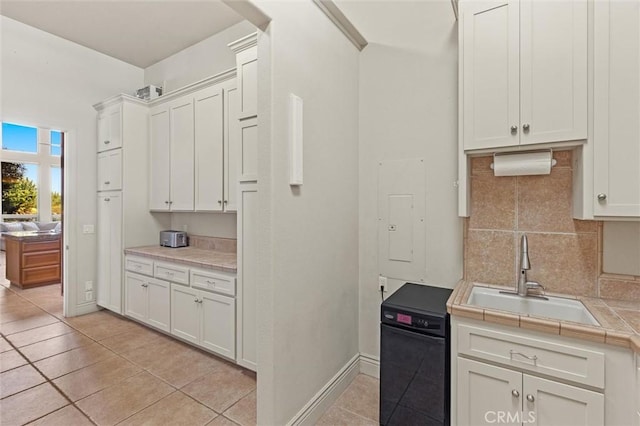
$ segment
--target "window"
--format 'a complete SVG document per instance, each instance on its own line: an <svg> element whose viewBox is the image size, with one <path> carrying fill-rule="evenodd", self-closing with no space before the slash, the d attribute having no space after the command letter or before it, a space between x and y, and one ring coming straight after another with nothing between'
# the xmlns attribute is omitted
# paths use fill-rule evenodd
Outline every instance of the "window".
<svg viewBox="0 0 640 426"><path fill-rule="evenodd" d="M38 215L38 190L37 186L38 178L38 166L34 164L7 162L1 162L2 180L2 211L3 219L16 220L20 221L37 219Z"/></svg>
<svg viewBox="0 0 640 426"><path fill-rule="evenodd" d="M51 212L53 221L60 221L62 212L61 182L61 168L56 166L51 166Z"/></svg>
<svg viewBox="0 0 640 426"><path fill-rule="evenodd" d="M2 123L2 149L4 150L37 154L38 151L37 128L8 123Z"/></svg>
<svg viewBox="0 0 640 426"><path fill-rule="evenodd" d="M50 133L50 144L51 142L50 150L50 154L55 156L59 156L61 155L62 133L62 132L54 130L53 129Z"/></svg>

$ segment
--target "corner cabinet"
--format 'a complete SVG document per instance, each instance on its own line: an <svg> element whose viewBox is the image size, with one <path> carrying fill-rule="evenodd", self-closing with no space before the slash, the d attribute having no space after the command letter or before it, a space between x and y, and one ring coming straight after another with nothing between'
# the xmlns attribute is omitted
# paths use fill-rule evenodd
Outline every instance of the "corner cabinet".
<svg viewBox="0 0 640 426"><path fill-rule="evenodd" d="M594 165L593 174L593 213L595 217L640 218L640 1L625 1L604 0L594 2L594 118L593 157Z"/></svg>
<svg viewBox="0 0 640 426"><path fill-rule="evenodd" d="M517 0L495 1L467 1L460 2L461 20L459 26L460 53L461 129L464 151L587 139L587 59L588 37L587 1L581 0L569 0L557 2Z"/></svg>
<svg viewBox="0 0 640 426"><path fill-rule="evenodd" d="M634 397L629 390L634 385L629 373L634 367L634 354L627 348L601 344L482 322L453 316L452 321L451 363L452 369L452 423L462 426L497 424L523 425L532 424L537 425L554 424L588 426L631 424L636 413Z"/></svg>
<svg viewBox="0 0 640 426"><path fill-rule="evenodd" d="M230 71L165 95L150 103L150 176L149 207L151 211L215 212L236 211L235 193L231 193L236 177L236 159L232 158L237 143L232 139L238 137L237 124L231 117L237 116L235 94L236 88L235 71Z"/></svg>

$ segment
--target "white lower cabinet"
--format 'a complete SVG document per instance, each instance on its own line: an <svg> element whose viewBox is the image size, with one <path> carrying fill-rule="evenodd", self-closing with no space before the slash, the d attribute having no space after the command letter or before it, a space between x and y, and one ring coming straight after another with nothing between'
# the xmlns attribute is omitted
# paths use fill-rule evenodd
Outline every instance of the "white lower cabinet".
<svg viewBox="0 0 640 426"><path fill-rule="evenodd" d="M171 333L175 336L203 347L231 359L235 359L235 298L195 289L177 284L171 284Z"/></svg>
<svg viewBox="0 0 640 426"><path fill-rule="evenodd" d="M148 277L130 272L125 273L125 311L126 315L148 324L163 331L170 332L170 306L169 283L164 281Z"/></svg>
<svg viewBox="0 0 640 426"><path fill-rule="evenodd" d="M530 424L535 425L583 425L596 426L604 424L604 394L529 375L484 363L458 357L458 425L477 425L498 423L508 425Z"/></svg>

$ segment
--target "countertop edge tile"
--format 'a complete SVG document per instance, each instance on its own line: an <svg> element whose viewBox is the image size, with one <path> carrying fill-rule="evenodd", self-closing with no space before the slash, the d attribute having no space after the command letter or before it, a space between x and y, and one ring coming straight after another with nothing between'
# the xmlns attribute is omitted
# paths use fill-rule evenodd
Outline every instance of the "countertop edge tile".
<svg viewBox="0 0 640 426"><path fill-rule="evenodd" d="M141 247L131 247L124 250L125 254L172 262L192 267L209 269L232 273L237 273L237 257L235 253L187 247L181 248L169 248L157 246L143 246Z"/></svg>

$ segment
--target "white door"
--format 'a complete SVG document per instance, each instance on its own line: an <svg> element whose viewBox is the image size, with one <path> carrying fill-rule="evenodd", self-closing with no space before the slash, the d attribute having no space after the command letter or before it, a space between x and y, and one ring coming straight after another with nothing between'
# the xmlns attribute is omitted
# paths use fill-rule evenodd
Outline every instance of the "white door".
<svg viewBox="0 0 640 426"><path fill-rule="evenodd" d="M187 287L175 284L171 284L170 288L171 294L171 333L176 336L196 344L200 341L199 337L201 310L197 291Z"/></svg>
<svg viewBox="0 0 640 426"><path fill-rule="evenodd" d="M521 104L520 131L520 144L529 144L586 139L587 133L587 2L582 0L543 1L533 0L520 0L520 96Z"/></svg>
<svg viewBox="0 0 640 426"><path fill-rule="evenodd" d="M146 286L148 304L147 315L147 323L159 329L169 332L170 330L170 284L165 281L154 279L146 279L147 288Z"/></svg>
<svg viewBox="0 0 640 426"><path fill-rule="evenodd" d="M463 82L463 105L462 112L464 149L466 150L519 145L519 0L496 1L468 2L462 10L461 20L462 32L461 78Z"/></svg>
<svg viewBox="0 0 640 426"><path fill-rule="evenodd" d="M595 58L594 81L594 201L594 216L613 216L640 217L640 1L603 1L594 2L594 54Z"/></svg>
<svg viewBox="0 0 640 426"><path fill-rule="evenodd" d="M169 109L168 105L160 105L150 110L150 192L149 209L155 211L168 211L170 200L170 188L171 170L170 153L171 149L170 144L170 126Z"/></svg>
<svg viewBox="0 0 640 426"><path fill-rule="evenodd" d="M224 89L224 100L225 104L224 117L225 136L224 143L224 203L225 211L237 211L238 207L238 167L240 159L240 126L239 119L240 113L239 92L236 87Z"/></svg>
<svg viewBox="0 0 640 426"><path fill-rule="evenodd" d="M237 363L255 371L257 367L257 257L258 253L257 240L258 197L257 184L241 184L240 189L240 206L237 224L238 245L237 314Z"/></svg>
<svg viewBox="0 0 640 426"><path fill-rule="evenodd" d="M530 420L526 423L537 426L555 425L574 426L599 426L604 425L604 398L603 394L552 381L524 374L523 379L523 388L524 418Z"/></svg>
<svg viewBox="0 0 640 426"><path fill-rule="evenodd" d="M170 192L171 196L169 208L173 211L194 211L194 120L193 97L189 94L170 103L170 118L171 150L170 159L171 163L170 172Z"/></svg>
<svg viewBox="0 0 640 426"><path fill-rule="evenodd" d="M194 122L195 154L195 211L223 211L223 138L224 134L223 127L223 93L221 85L217 85L198 91L194 96Z"/></svg>
<svg viewBox="0 0 640 426"><path fill-rule="evenodd" d="M119 105L107 111L109 118L109 140L108 149L122 148L122 107L123 106Z"/></svg>
<svg viewBox="0 0 640 426"><path fill-rule="evenodd" d="M140 321L146 322L147 314L147 286L146 282L147 278L143 276L134 273L126 272L125 275L125 315L136 319Z"/></svg>
<svg viewBox="0 0 640 426"><path fill-rule="evenodd" d="M522 421L522 373L458 357L457 402L457 409L458 425L463 426L471 426L497 423L498 416L502 416L503 421L498 424L507 425L520 425Z"/></svg>
<svg viewBox="0 0 640 426"><path fill-rule="evenodd" d="M117 149L104 152L98 154L98 191L121 190L122 188L122 149Z"/></svg>
<svg viewBox="0 0 640 426"><path fill-rule="evenodd" d="M201 308L202 313L201 330L201 345L206 348L231 359L235 359L235 338L236 334L235 325L235 299L232 297L224 296L212 293L200 292Z"/></svg>

